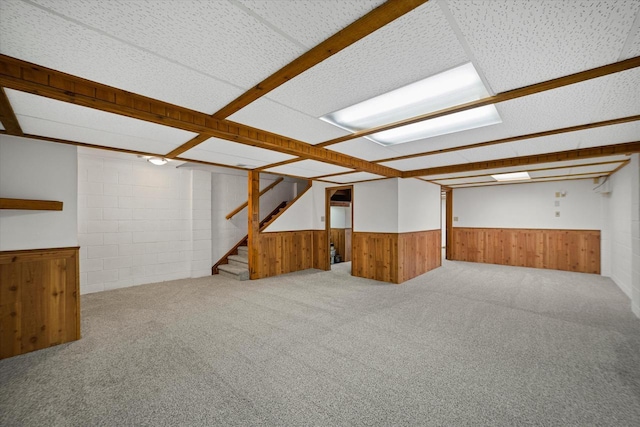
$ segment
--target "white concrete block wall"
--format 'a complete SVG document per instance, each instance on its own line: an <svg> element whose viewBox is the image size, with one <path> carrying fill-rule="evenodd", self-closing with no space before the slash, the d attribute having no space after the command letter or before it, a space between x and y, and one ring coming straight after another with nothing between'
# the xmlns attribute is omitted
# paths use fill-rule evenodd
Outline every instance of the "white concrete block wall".
<svg viewBox="0 0 640 427"><path fill-rule="evenodd" d="M158 167L134 156L82 149L78 157L78 238L81 249L80 253L81 293L87 293L189 277L198 277L210 272L211 263L210 252L210 173L174 168L171 164Z"/></svg>
<svg viewBox="0 0 640 427"><path fill-rule="evenodd" d="M212 216L211 203L211 173L198 170L192 170L192 227L191 231L192 241L191 277L201 277L211 274L212 260L211 246L212 224L211 220Z"/></svg>

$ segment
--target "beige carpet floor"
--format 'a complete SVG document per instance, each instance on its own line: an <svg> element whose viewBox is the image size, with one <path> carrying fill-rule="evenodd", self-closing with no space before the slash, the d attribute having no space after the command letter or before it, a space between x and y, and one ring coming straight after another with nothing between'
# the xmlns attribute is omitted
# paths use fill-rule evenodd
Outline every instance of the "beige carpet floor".
<svg viewBox="0 0 640 427"><path fill-rule="evenodd" d="M219 276L160 283L82 296L82 339L76 342L0 361L0 426L222 426L451 425L640 426L640 320L632 315L627 297L609 279L593 275L448 261L440 268L398 286L349 276L349 263L336 265L330 273L313 270L257 281L239 282Z"/></svg>

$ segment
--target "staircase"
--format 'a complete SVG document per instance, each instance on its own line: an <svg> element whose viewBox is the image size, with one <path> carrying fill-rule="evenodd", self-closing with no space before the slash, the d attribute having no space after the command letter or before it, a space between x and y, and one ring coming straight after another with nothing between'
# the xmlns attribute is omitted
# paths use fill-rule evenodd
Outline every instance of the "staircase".
<svg viewBox="0 0 640 427"><path fill-rule="evenodd" d="M240 281L249 280L248 257L248 246L240 246L237 248L238 254L236 255L231 255L227 257L228 264L219 265L217 268L220 275L236 279Z"/></svg>
<svg viewBox="0 0 640 427"><path fill-rule="evenodd" d="M248 257L248 249L246 245L248 240L248 234L212 267L212 275L219 274L227 277L234 278L240 281L249 280ZM277 217L279 213L285 209L288 203L284 201L279 205L260 222L260 230L265 228Z"/></svg>

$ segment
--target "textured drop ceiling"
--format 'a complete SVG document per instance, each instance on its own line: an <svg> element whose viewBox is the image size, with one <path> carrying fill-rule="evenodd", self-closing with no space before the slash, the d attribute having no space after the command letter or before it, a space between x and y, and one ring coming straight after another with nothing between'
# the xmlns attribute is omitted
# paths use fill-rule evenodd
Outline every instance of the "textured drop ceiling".
<svg viewBox="0 0 640 427"><path fill-rule="evenodd" d="M214 113L320 43L383 4L384 0L240 0L218 1L186 0L1 0L0 5L0 53L18 59L207 114ZM230 115L227 120L283 136L313 145L349 134L318 119L323 115L471 61L492 95L634 57L640 56L640 3L636 0L431 0L297 75L286 78L286 82ZM385 147L362 137L324 147L328 156L346 155L404 171L512 158L639 141L640 121L472 148L463 146L625 117L640 115L640 67L496 104L502 124ZM164 155L194 137L195 133L6 89L11 106L25 134ZM341 184L381 178L375 171L354 170L352 161L341 167L301 153L296 162L277 165L298 156L213 137L179 155L194 161L245 168L257 167L272 172ZM583 178L611 173L627 159L623 155L537 165L536 179L558 179L554 175ZM485 185L489 171L473 171L426 178L450 186ZM495 170L516 171L528 168L515 166Z"/></svg>

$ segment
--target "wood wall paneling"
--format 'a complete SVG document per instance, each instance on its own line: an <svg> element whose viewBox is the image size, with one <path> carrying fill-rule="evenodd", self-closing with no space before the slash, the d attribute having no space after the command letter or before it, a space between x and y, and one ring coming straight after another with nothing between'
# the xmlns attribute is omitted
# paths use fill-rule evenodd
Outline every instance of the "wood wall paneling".
<svg viewBox="0 0 640 427"><path fill-rule="evenodd" d="M329 247L329 243L327 240L327 235L325 230L313 230L313 268L328 271L326 270L330 270Z"/></svg>
<svg viewBox="0 0 640 427"><path fill-rule="evenodd" d="M424 231L407 233L402 233L398 235L398 254L399 260L398 264L399 270L398 277L400 283L411 279L427 272L441 266L441 230Z"/></svg>
<svg viewBox="0 0 640 427"><path fill-rule="evenodd" d="M347 262L352 260L352 230L352 228L345 229L345 235L344 237L345 245L343 257L343 262Z"/></svg>
<svg viewBox="0 0 640 427"><path fill-rule="evenodd" d="M79 276L79 247L67 248L0 252L0 359L17 355L80 339Z"/></svg>
<svg viewBox="0 0 640 427"><path fill-rule="evenodd" d="M352 275L392 283L401 283L437 267L441 265L441 230L430 230L408 233L381 233L353 232Z"/></svg>
<svg viewBox="0 0 640 427"><path fill-rule="evenodd" d="M398 278L398 234L394 233L385 233L353 232L353 239L352 268L352 275L360 277L393 283L399 283Z"/></svg>
<svg viewBox="0 0 640 427"><path fill-rule="evenodd" d="M550 269L600 274L600 230L516 229L473 228L454 227L452 233L452 260Z"/></svg>
<svg viewBox="0 0 640 427"><path fill-rule="evenodd" d="M308 269L314 267L314 238L316 234L314 230L304 230L300 231L272 232L259 233L258 240L257 263L252 268L252 274L251 279L258 279Z"/></svg>

